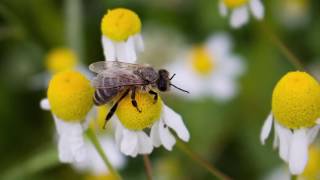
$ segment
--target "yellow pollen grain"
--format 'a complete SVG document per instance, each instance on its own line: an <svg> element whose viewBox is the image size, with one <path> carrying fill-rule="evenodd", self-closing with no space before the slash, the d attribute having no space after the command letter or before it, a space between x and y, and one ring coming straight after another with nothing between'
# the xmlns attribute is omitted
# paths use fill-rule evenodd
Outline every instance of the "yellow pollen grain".
<svg viewBox="0 0 320 180"><path fill-rule="evenodd" d="M319 148L315 146L311 146L309 149L309 156L307 165L302 175L301 175L303 179L310 180L314 180L319 178L320 176L320 152Z"/></svg>
<svg viewBox="0 0 320 180"><path fill-rule="evenodd" d="M193 69L199 74L202 75L207 75L211 74L214 68L214 62L212 58L208 52L204 47L195 47L192 51L191 57L191 61Z"/></svg>
<svg viewBox="0 0 320 180"><path fill-rule="evenodd" d="M272 101L272 111L275 118L280 124L288 128L294 129L306 127L311 127L315 125L315 121L320 117L320 87L318 82L312 77L308 74L304 72L289 72L278 82L273 92Z"/></svg>
<svg viewBox="0 0 320 180"><path fill-rule="evenodd" d="M158 100L155 104L154 101L153 96L146 92L141 91L137 91L136 94L136 100L141 111L141 113L137 111L137 110L132 104L130 95L129 95L120 102L117 110L116 113L123 126L131 130L142 130L146 128L151 126L155 121L159 120L161 114L163 103L162 105L162 101L160 97L158 97Z"/></svg>
<svg viewBox="0 0 320 180"><path fill-rule="evenodd" d="M77 64L77 58L75 54L71 49L65 48L57 48L52 50L48 53L48 54L45 61L45 65L48 70L52 73L55 73L67 70L73 69Z"/></svg>
<svg viewBox="0 0 320 180"><path fill-rule="evenodd" d="M65 121L72 122L82 121L91 108L93 104L92 96L93 98L94 89L92 88L88 79L80 73L75 71L65 71L55 74L50 81L47 93L48 98L52 112L59 118Z"/></svg>
<svg viewBox="0 0 320 180"><path fill-rule="evenodd" d="M115 41L126 41L130 35L131 36L140 33L141 29L141 23L140 19L136 13L128 9L122 8L117 8L112 10L108 10L107 14L103 17L101 24L101 30L103 35Z"/></svg>
<svg viewBox="0 0 320 180"><path fill-rule="evenodd" d="M235 8L245 5L248 1L249 0L223 0L224 4L229 8Z"/></svg>

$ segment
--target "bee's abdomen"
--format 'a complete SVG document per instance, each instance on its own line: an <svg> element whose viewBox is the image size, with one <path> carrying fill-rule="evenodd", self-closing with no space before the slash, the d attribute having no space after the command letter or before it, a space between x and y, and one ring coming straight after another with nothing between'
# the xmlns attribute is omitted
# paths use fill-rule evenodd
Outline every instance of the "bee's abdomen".
<svg viewBox="0 0 320 180"><path fill-rule="evenodd" d="M108 88L110 89L102 88L98 88L100 89L96 89L94 95L93 100L95 105L99 106L107 103L117 94L118 90L118 88Z"/></svg>

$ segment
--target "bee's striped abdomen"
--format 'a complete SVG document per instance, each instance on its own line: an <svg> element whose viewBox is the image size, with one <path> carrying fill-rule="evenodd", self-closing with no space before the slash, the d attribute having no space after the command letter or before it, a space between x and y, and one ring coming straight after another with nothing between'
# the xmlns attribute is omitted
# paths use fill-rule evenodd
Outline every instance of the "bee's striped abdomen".
<svg viewBox="0 0 320 180"><path fill-rule="evenodd" d="M98 88L97 90L96 88L93 99L95 105L99 106L107 103L116 95L117 95L117 94L119 90L119 88Z"/></svg>

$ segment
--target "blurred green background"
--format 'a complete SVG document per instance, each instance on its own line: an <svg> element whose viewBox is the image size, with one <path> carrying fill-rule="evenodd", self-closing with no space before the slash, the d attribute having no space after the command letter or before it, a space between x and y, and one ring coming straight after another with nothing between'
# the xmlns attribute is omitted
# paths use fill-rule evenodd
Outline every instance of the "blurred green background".
<svg viewBox="0 0 320 180"><path fill-rule="evenodd" d="M85 65L103 58L100 36L100 21L106 10L120 6L135 10L143 22L142 33L165 36L169 42L162 42L165 49L159 51L169 51L173 41L186 44L194 44L204 42L212 33L224 31L229 33L234 40L235 52L243 57L247 65L247 71L240 81L241 86L239 95L231 101L222 104L208 98L195 101L190 101L168 95L164 98L166 103L182 115L191 133L191 141L187 144L195 151L226 174L236 179L260 179L282 163L277 152L272 150L270 140L265 148L260 144L259 137L261 127L270 110L270 103L273 86L285 72L295 69L264 32L262 24L251 17L249 24L238 30L231 29L227 20L218 14L218 0L93 0L89 1L79 0L0 0L0 7L0 180L5 175L12 178L37 180L42 179L79 179L84 176L70 167L56 162L56 146L54 140L55 129L50 113L40 110L39 101L47 95L45 89L35 89L30 86L32 77L45 71L44 62L46 54L50 49L61 46L74 48ZM320 1L311 0L306 12L309 21L295 27L286 26L281 17L284 11L280 0L265 0L265 24L287 44L290 50L300 58L307 67L320 60ZM189 159L175 147L172 153L158 147L151 156L156 179L215 179L209 173ZM128 159L128 163L121 173L125 179L145 179L142 157ZM152 54L148 54L151 62Z"/></svg>

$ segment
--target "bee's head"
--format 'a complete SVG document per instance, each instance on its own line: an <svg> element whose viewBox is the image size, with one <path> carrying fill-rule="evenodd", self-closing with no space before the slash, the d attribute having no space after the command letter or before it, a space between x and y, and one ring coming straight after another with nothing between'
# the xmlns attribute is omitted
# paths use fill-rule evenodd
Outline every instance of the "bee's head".
<svg viewBox="0 0 320 180"><path fill-rule="evenodd" d="M169 90L170 86L170 82L169 73L168 71L164 69L161 69L158 71L159 77L157 81L157 86L160 91L165 91Z"/></svg>
<svg viewBox="0 0 320 180"><path fill-rule="evenodd" d="M175 74L174 74L170 77L169 78L169 73L168 71L164 69L161 69L158 71L159 77L157 81L157 86L160 91L166 91L170 89L170 86L172 86L177 89L186 93L190 93L189 92L183 89L182 89L171 83L171 80L174 78Z"/></svg>

